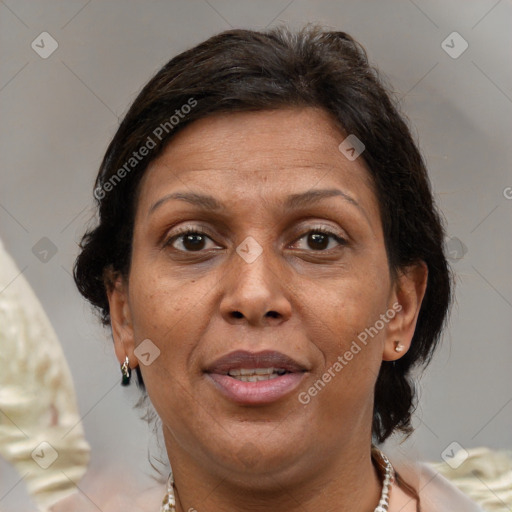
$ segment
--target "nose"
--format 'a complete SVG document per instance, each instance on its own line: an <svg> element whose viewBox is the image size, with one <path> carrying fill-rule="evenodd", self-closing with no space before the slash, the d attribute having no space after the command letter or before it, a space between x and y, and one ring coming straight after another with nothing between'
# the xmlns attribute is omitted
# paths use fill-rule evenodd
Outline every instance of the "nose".
<svg viewBox="0 0 512 512"><path fill-rule="evenodd" d="M256 326L278 325L288 320L291 315L292 307L289 299L291 292L285 281L286 273L277 261L277 257L270 248L264 248L262 253L253 261L247 261L237 253L233 252L233 261L226 262L230 269L225 278L225 289L220 306L221 314L225 321L232 324L246 324Z"/></svg>

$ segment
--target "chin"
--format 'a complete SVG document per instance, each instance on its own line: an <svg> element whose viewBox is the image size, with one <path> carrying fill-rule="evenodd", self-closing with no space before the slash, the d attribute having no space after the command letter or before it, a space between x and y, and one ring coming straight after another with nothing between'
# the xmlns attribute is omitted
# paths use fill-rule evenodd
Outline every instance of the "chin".
<svg viewBox="0 0 512 512"><path fill-rule="evenodd" d="M237 473L255 476L259 475L264 476L286 472L298 462L302 457L303 452L306 447L300 441L303 437L291 436L285 432L276 432L276 425L269 425L269 429L262 429L260 424L255 424L251 428L240 424L236 437L225 433L221 438L215 437L216 441L215 445L206 448L217 462L222 464L225 468Z"/></svg>

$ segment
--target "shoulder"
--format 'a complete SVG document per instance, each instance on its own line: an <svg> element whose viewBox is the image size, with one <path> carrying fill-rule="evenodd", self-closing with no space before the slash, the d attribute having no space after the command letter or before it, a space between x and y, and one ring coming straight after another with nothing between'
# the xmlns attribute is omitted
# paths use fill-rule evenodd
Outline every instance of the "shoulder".
<svg viewBox="0 0 512 512"><path fill-rule="evenodd" d="M435 468L424 462L405 460L392 461L395 469L403 480L414 489L419 497L421 512L451 512L455 510L467 512L484 512L482 508L461 491ZM390 510L400 510L404 512L416 512L417 501L408 494L406 490L400 488L395 482L390 498Z"/></svg>

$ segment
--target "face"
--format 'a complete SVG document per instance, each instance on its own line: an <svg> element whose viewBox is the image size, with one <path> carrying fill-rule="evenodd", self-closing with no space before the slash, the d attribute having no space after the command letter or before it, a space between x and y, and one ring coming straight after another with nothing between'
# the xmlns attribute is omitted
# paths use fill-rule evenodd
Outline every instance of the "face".
<svg viewBox="0 0 512 512"><path fill-rule="evenodd" d="M373 390L382 360L398 359L408 350L425 286L426 273L410 272L393 281L390 276L377 200L364 159L348 160L338 148L345 136L323 110L307 108L217 115L190 124L175 137L160 157L151 163L141 183L135 221L131 267L127 281L119 280L109 294L116 352L120 361L128 354L132 368L139 363L150 399L161 419L170 461L187 459L199 471L207 469L219 475L272 474L315 470L341 450L359 444L369 446L373 406ZM398 339L405 349L400 353L393 350Z"/></svg>

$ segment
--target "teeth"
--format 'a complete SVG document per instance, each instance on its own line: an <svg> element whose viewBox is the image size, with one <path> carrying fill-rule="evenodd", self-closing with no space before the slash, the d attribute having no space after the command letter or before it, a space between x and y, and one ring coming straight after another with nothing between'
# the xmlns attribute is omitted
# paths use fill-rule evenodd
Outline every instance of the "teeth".
<svg viewBox="0 0 512 512"><path fill-rule="evenodd" d="M240 368L242 369L233 369L228 372L228 375L241 381L248 382L256 382L264 380L268 380L276 378L287 372L281 368L262 368L246 369Z"/></svg>
<svg viewBox="0 0 512 512"><path fill-rule="evenodd" d="M255 382L274 379L274 378L278 378L281 374L273 373L274 374L265 375L237 376L232 377L240 381L247 382Z"/></svg>
<svg viewBox="0 0 512 512"><path fill-rule="evenodd" d="M272 368L257 368L253 370L256 374L257 375L269 375L279 370Z"/></svg>

